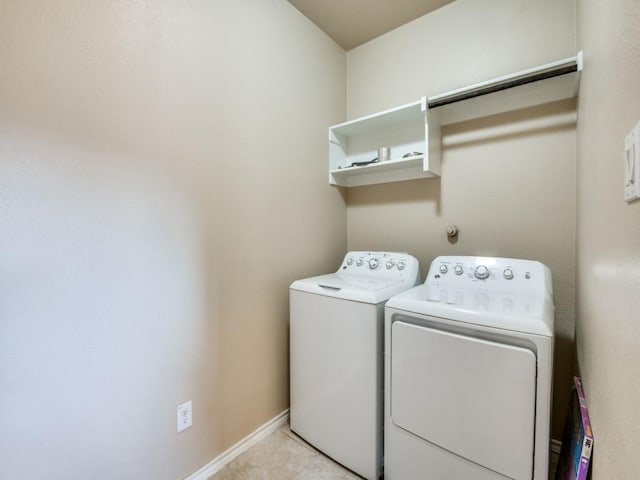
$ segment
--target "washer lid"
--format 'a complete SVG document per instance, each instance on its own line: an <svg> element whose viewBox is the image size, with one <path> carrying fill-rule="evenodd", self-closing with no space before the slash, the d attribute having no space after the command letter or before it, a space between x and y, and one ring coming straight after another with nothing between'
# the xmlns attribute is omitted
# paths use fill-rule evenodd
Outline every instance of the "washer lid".
<svg viewBox="0 0 640 480"><path fill-rule="evenodd" d="M419 281L419 265L417 259L405 253L366 251L353 251L346 254L337 272L294 281L289 289L367 303L376 304L386 301L391 297L416 285Z"/></svg>
<svg viewBox="0 0 640 480"><path fill-rule="evenodd" d="M472 324L550 337L553 337L554 305L548 296L541 296L498 292L485 289L461 289L423 284L394 296L385 307L407 312L432 316Z"/></svg>
<svg viewBox="0 0 640 480"><path fill-rule="evenodd" d="M293 290L373 304L384 302L394 295L410 288L415 284L404 279L395 281L385 278L372 278L367 276L333 273L295 281L289 288Z"/></svg>

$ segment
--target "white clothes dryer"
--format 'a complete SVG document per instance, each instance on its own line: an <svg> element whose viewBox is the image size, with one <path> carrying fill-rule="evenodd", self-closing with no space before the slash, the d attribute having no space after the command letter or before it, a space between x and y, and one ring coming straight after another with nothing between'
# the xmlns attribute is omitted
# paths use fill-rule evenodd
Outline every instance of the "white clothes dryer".
<svg viewBox="0 0 640 480"><path fill-rule="evenodd" d="M458 257L438 257L432 263L424 284L413 288L390 299L385 307L385 480L506 480L547 480L549 443L553 348L554 311L550 270L539 262L502 258Z"/></svg>
<svg viewBox="0 0 640 480"><path fill-rule="evenodd" d="M351 470L369 480L377 480L381 474L383 439L383 368L384 304L392 296L416 285L419 281L419 265L415 258L407 254L380 252L350 252L345 257L337 272L296 281L290 286L290 429L327 455Z"/></svg>

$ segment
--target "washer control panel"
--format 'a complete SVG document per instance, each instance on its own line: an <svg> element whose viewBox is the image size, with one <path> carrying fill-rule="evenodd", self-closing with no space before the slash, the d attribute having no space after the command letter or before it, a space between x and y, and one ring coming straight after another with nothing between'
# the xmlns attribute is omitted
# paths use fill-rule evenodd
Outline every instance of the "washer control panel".
<svg viewBox="0 0 640 480"><path fill-rule="evenodd" d="M434 259L430 267L425 283L436 285L446 285L462 287L465 285L488 289L529 290L535 285L544 285L551 284L550 274L548 269L540 262L529 260L494 257L450 256L442 256Z"/></svg>
<svg viewBox="0 0 640 480"><path fill-rule="evenodd" d="M385 252L375 252L356 251L347 253L337 273L360 275L366 275L372 278L401 279L407 278L414 279L419 276L419 264L417 259L410 255L405 253Z"/></svg>

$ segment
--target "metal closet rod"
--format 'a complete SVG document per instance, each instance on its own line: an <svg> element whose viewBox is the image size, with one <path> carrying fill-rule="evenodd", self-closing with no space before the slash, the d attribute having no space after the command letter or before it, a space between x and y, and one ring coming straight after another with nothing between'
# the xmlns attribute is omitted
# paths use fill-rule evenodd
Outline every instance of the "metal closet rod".
<svg viewBox="0 0 640 480"><path fill-rule="evenodd" d="M554 77L576 72L578 71L578 64L575 63L567 66L562 66L552 69L536 73L529 74L518 78L509 79L486 86L463 92L458 93L454 93L447 97L431 100L427 99L429 109L437 108L461 101L493 93L515 87Z"/></svg>

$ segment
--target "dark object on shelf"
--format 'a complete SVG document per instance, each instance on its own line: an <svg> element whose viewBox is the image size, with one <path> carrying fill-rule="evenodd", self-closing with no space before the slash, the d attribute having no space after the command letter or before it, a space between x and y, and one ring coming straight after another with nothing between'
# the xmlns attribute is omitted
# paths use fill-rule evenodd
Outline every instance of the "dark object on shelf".
<svg viewBox="0 0 640 480"><path fill-rule="evenodd" d="M353 167L354 166L363 166L379 162L377 157L371 160L367 161L365 161L354 162L350 165Z"/></svg>

